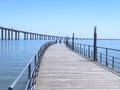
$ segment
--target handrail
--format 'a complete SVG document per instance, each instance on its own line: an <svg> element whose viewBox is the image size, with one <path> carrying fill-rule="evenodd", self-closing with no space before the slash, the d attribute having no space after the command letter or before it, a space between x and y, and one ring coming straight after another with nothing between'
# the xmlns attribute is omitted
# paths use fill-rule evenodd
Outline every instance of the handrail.
<svg viewBox="0 0 120 90"><path fill-rule="evenodd" d="M28 69L28 79L27 84L25 90L31 90L31 87L32 89L35 84L34 81L36 81L36 79L37 75L36 75L38 71L37 68L38 70L40 66L40 62L43 55L46 49L51 45L57 42L53 41L49 41L51 42L48 42L42 45L37 53L33 56L25 67L15 80L9 87L8 90L14 90L14 86L15 87L17 83L20 79L27 69ZM33 71L31 71L32 67L31 69L31 65L34 60L35 63L34 64ZM35 56L39 55L38 56L38 57ZM37 57L38 60L36 60Z"/></svg>
<svg viewBox="0 0 120 90"><path fill-rule="evenodd" d="M103 47L97 46L97 62L106 66L118 72L120 72L120 66L119 68L120 62L120 57L118 56L113 55L113 53L112 54L108 53L110 52L120 53L120 50L119 49L115 49ZM85 56L86 57L91 59L92 61L94 58L94 54L93 50L94 46L85 44L75 43L74 44L74 51ZM72 47L72 42L69 42L67 46L72 49L73 45Z"/></svg>
<svg viewBox="0 0 120 90"><path fill-rule="evenodd" d="M120 51L120 49L116 49L110 48L105 47L97 46L97 48L110 49L108 50ZM94 47L91 45L78 43L74 43L77 44L81 45L80 44L82 45Z"/></svg>

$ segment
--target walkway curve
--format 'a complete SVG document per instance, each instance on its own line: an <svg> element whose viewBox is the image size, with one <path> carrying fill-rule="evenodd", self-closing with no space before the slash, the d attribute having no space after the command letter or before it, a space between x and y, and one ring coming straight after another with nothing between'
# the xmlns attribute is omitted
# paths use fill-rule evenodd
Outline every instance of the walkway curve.
<svg viewBox="0 0 120 90"><path fill-rule="evenodd" d="M64 44L55 44L51 46L50 46L45 53L42 59L41 65L38 77L37 79L36 90L110 90L120 90L120 77L99 66L90 61L83 57L72 51Z"/></svg>

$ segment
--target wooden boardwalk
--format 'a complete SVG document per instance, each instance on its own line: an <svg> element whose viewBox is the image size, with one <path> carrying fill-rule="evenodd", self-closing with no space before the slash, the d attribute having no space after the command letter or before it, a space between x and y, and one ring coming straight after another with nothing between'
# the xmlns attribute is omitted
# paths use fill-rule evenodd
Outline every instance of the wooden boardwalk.
<svg viewBox="0 0 120 90"><path fill-rule="evenodd" d="M55 44L51 46L50 46L45 53L42 60L40 69L38 78L37 79L36 90L120 90L120 77L105 69L85 58L72 51L63 44Z"/></svg>

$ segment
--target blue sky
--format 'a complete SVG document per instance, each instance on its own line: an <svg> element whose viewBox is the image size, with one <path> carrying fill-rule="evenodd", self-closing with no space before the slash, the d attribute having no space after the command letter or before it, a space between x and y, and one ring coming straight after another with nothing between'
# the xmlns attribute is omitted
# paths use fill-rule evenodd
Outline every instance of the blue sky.
<svg viewBox="0 0 120 90"><path fill-rule="evenodd" d="M0 26L11 27L17 29L39 33L54 35L67 36L71 36L74 31L76 37L93 37L93 30L94 26L98 26L98 37L101 38L120 38L120 0L0 0Z"/></svg>

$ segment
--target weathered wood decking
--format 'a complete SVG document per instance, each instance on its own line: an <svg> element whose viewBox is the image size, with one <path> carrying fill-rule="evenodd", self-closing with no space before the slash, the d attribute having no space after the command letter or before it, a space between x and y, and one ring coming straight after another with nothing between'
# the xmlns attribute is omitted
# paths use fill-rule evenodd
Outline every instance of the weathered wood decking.
<svg viewBox="0 0 120 90"><path fill-rule="evenodd" d="M120 90L120 77L105 69L88 60L83 57L72 51L63 44L55 44L51 46L50 46L45 53L42 60L40 69L38 78L37 79L36 90L96 90L94 89L99 90L103 89L106 90Z"/></svg>

